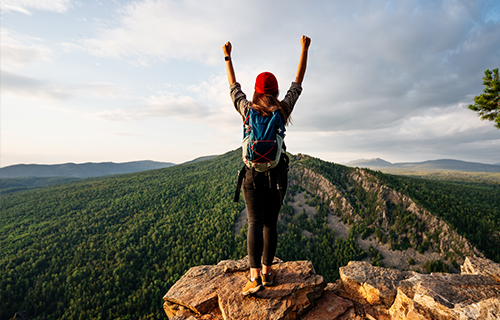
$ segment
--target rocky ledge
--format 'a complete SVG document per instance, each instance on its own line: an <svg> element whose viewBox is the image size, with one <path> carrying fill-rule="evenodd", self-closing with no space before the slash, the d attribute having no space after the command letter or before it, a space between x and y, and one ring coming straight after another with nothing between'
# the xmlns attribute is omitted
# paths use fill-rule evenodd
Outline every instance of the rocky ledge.
<svg viewBox="0 0 500 320"><path fill-rule="evenodd" d="M334 283L326 283L322 276L317 275L310 261L298 261L284 262L276 258L273 266L277 273L275 285L251 296L243 297L240 292L247 280L249 266L247 257L239 261L225 260L214 266L200 266L191 268L168 292L164 297L164 309L170 320L183 320L296 319L308 320L389 319L437 319L441 320L454 319L500 319L500 265L487 259L467 257L461 269L462 274L447 274L443 273L423 274L376 267L364 262L350 262L347 266L340 268L341 279Z"/></svg>

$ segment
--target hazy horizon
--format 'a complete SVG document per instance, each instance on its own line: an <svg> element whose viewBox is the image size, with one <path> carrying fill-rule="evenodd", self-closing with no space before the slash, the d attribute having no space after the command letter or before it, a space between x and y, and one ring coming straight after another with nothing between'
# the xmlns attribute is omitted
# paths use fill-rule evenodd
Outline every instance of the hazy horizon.
<svg viewBox="0 0 500 320"><path fill-rule="evenodd" d="M85 164L108 163L121 164L134 162L149 161L165 163L171 163L175 165L183 164L183 163L198 159L199 158L214 156L220 156L218 155L203 155L177 163L170 161L161 161L149 159L145 159L125 161L115 162L117 161L110 161L92 162L94 161L76 162L52 163L16 163L0 167L1 168L17 165L55 165L74 164L78 165ZM492 163L481 162L469 161L458 159L430 159L419 161L399 161L395 162L385 159L378 157L366 159L366 158L355 159L343 162L336 162L344 165L348 165L350 163L360 161L382 160L392 164L403 163L418 163L428 161L450 160L459 161L463 161L473 163L477 163L493 165L500 165L500 162L496 163L492 162ZM315 157L315 155L311 154L306 154L310 156Z"/></svg>

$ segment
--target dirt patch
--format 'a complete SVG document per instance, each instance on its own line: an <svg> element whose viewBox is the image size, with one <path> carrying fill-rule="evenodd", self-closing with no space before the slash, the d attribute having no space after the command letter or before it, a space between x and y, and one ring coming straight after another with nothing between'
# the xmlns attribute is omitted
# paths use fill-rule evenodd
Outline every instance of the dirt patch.
<svg viewBox="0 0 500 320"><path fill-rule="evenodd" d="M247 222L247 213L246 206L240 213L238 217L235 222L234 229L234 234L236 235L240 234L240 233L244 226Z"/></svg>
<svg viewBox="0 0 500 320"><path fill-rule="evenodd" d="M383 257L381 261L385 267L392 267L401 270L403 269L408 270L414 270L423 271L423 264L429 260L442 260L439 254L435 252L432 253L428 252L421 254L411 248L403 251L397 250L390 250L388 244L382 244L377 241L373 235L363 240L359 235L356 241L364 251L368 253L370 245L381 253ZM414 265L410 265L408 261L410 257L414 259L415 263ZM370 258L365 259L369 262Z"/></svg>
<svg viewBox="0 0 500 320"><path fill-rule="evenodd" d="M311 197L302 192L297 194L293 197L293 201L287 201L286 204L292 206L294 209L295 214L299 214L305 211L311 219L314 218L314 217L317 212L316 208L305 203L311 199Z"/></svg>
<svg viewBox="0 0 500 320"><path fill-rule="evenodd" d="M334 230L335 232L335 236L337 237L341 237L345 239L349 238L348 237L349 230L350 226L347 224L343 223L339 217L331 213L329 213L327 218L328 224L328 226Z"/></svg>

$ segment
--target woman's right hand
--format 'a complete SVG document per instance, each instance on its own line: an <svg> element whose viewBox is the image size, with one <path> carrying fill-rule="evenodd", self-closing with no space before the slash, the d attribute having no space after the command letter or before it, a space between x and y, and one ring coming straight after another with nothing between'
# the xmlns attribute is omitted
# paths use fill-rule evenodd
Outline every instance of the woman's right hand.
<svg viewBox="0 0 500 320"><path fill-rule="evenodd" d="M303 35L300 40L301 46L302 46L302 50L300 58L296 77L295 82L301 85L305 74L307 64L308 50L311 40L310 38L304 35Z"/></svg>
<svg viewBox="0 0 500 320"><path fill-rule="evenodd" d="M303 50L307 50L309 48L311 41L312 40L308 37L304 35L303 35L300 40L301 45Z"/></svg>
<svg viewBox="0 0 500 320"><path fill-rule="evenodd" d="M229 85L233 85L236 81L236 78L233 66L231 59L231 53L232 47L230 42L228 41L227 43L223 45L223 50L225 57L230 57L226 59L225 60L226 69Z"/></svg>
<svg viewBox="0 0 500 320"><path fill-rule="evenodd" d="M231 43L228 41L223 47L223 51L225 56L229 56L231 55L231 51L232 47Z"/></svg>

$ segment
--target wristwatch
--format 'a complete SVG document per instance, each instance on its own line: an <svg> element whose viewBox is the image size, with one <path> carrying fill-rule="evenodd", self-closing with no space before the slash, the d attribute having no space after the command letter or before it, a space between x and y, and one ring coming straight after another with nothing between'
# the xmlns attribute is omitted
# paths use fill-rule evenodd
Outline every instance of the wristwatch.
<svg viewBox="0 0 500 320"><path fill-rule="evenodd" d="M231 57L229 56L225 56L225 61L230 61L231 59Z"/></svg>

